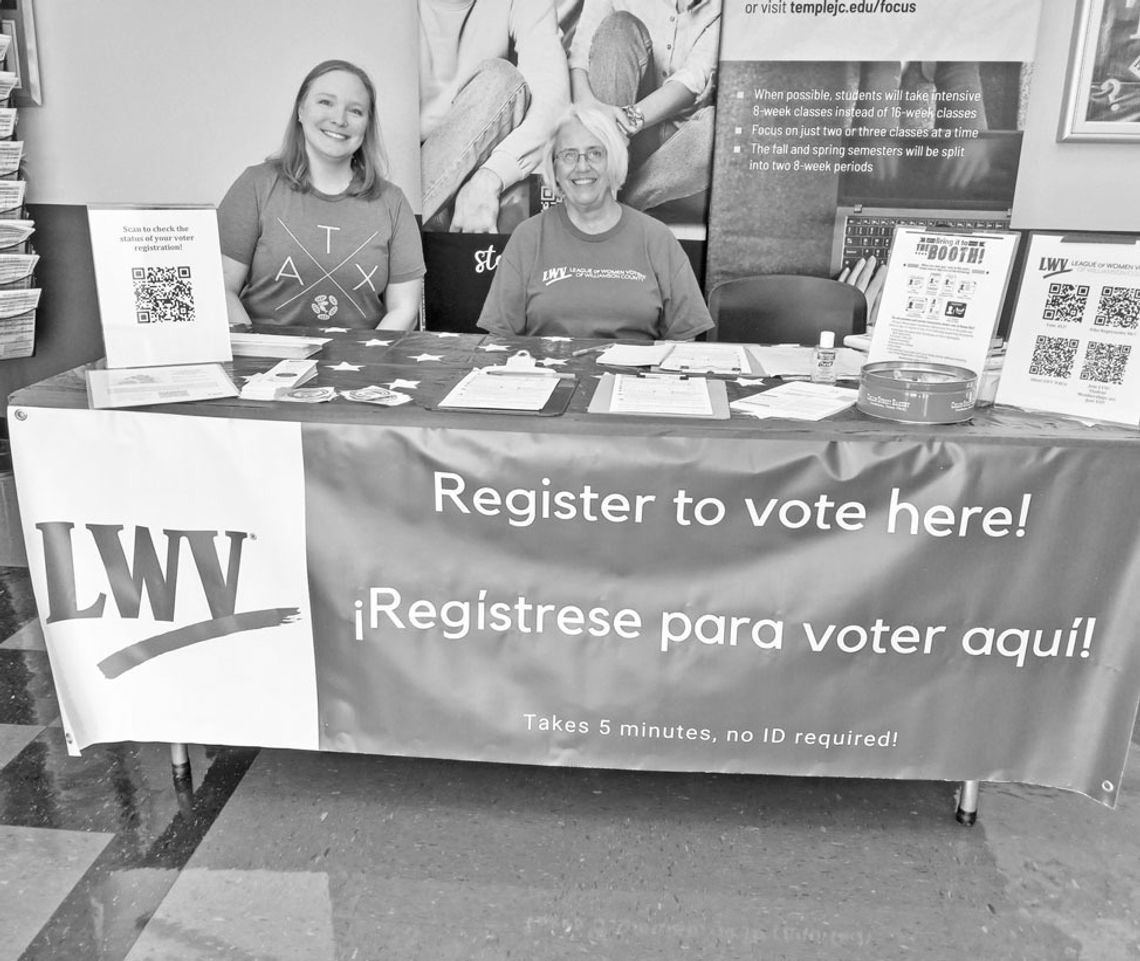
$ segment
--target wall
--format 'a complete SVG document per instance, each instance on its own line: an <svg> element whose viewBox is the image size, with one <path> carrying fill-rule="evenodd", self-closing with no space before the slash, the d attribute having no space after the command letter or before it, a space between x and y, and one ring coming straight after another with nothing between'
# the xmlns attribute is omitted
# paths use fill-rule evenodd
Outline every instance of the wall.
<svg viewBox="0 0 1140 961"><path fill-rule="evenodd" d="M41 0L36 7L45 106L22 111L18 133L25 141L31 203L217 203L240 170L278 148L299 82L313 65L328 58L348 59L365 67L378 87L380 119L392 161L392 178L404 189L415 210L419 210L417 29L415 0L328 0L322 4L283 0Z"/></svg>
<svg viewBox="0 0 1140 961"><path fill-rule="evenodd" d="M1077 0L1046 0L1046 10L1040 24L1037 63L1027 115L1021 167L1013 210L1013 226L1025 229L1071 229L1140 232L1140 204L1136 200L1136 171L1140 161L1140 144L1118 143L1059 143L1056 138L1062 111L1066 75Z"/></svg>

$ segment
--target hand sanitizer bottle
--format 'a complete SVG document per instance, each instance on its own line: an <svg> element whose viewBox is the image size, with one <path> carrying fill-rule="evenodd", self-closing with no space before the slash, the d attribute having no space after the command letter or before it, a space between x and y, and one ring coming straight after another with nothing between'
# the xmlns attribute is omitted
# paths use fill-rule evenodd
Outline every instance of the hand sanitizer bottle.
<svg viewBox="0 0 1140 961"><path fill-rule="evenodd" d="M818 345L814 348L812 358L811 379L812 383L831 384L836 384L836 374L837 352L834 345L835 336L833 331L821 331Z"/></svg>

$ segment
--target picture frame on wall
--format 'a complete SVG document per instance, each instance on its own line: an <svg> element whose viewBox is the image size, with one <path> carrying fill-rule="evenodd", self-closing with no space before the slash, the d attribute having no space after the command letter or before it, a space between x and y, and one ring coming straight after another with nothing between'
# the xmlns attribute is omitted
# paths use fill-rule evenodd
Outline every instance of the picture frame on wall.
<svg viewBox="0 0 1140 961"><path fill-rule="evenodd" d="M3 69L16 73L19 78L12 93L12 104L17 107L38 106L43 103L39 64L39 53L36 33L33 0L0 0L0 31L12 37Z"/></svg>
<svg viewBox="0 0 1140 961"><path fill-rule="evenodd" d="M1063 110L1058 141L1140 141L1140 4L1133 0L1080 0L1075 20Z"/></svg>

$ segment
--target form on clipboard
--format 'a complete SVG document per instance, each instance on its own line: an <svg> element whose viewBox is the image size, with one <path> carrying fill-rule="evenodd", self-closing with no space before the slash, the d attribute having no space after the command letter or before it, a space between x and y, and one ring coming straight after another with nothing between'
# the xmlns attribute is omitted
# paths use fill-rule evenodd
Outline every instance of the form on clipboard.
<svg viewBox="0 0 1140 961"><path fill-rule="evenodd" d="M625 414L647 416L708 418L713 419L728 419L730 415L724 381L662 373L630 374L618 374L606 373L600 380L588 407L589 413Z"/></svg>

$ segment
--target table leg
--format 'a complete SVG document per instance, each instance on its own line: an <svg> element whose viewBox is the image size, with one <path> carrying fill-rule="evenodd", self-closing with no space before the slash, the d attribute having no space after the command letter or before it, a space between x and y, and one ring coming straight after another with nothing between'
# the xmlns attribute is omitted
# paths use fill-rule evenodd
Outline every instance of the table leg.
<svg viewBox="0 0 1140 961"><path fill-rule="evenodd" d="M957 821L966 826L972 826L976 821L977 817L978 799L980 782L976 780L962 781L961 785L956 816Z"/></svg>
<svg viewBox="0 0 1140 961"><path fill-rule="evenodd" d="M171 751L172 773L174 780L177 781L189 779L191 774L187 743L172 743L170 746Z"/></svg>

